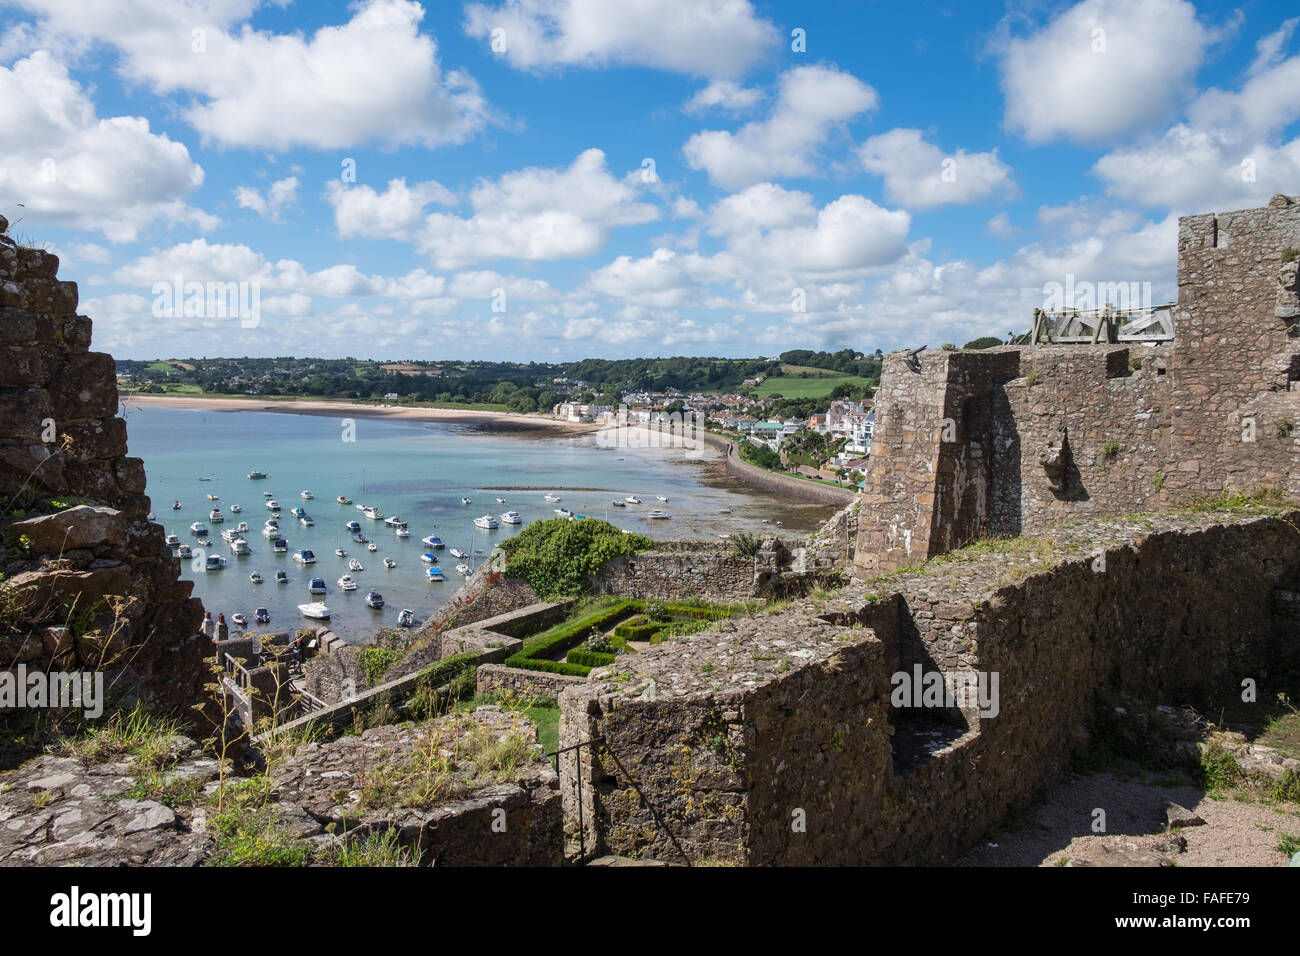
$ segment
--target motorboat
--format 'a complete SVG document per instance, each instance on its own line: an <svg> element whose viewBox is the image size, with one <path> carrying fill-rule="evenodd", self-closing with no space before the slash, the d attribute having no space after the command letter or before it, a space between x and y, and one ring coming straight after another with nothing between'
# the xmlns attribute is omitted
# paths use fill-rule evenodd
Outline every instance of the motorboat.
<svg viewBox="0 0 1300 956"><path fill-rule="evenodd" d="M431 535L422 539L422 544L427 548L434 550L439 550L444 548L445 546L440 537Z"/></svg>
<svg viewBox="0 0 1300 956"><path fill-rule="evenodd" d="M356 558L350 558L348 564L349 570L355 572L360 572L364 571L364 567L360 561Z"/></svg>
<svg viewBox="0 0 1300 956"><path fill-rule="evenodd" d="M336 583L340 590L347 591L353 591L357 589L357 585L354 579L349 574L345 574L338 579Z"/></svg>
<svg viewBox="0 0 1300 956"><path fill-rule="evenodd" d="M264 479L268 477L266 473L256 470L250 470L246 477L250 480L255 480Z"/></svg>
<svg viewBox="0 0 1300 956"><path fill-rule="evenodd" d="M270 499L265 503L265 507L269 510L274 511L280 511L280 504L274 499Z"/></svg>
<svg viewBox="0 0 1300 956"><path fill-rule="evenodd" d="M309 594L323 594L327 593L327 589L326 584L323 578L312 578L309 584Z"/></svg>
<svg viewBox="0 0 1300 956"><path fill-rule="evenodd" d="M635 495L628 495L630 496L625 496L624 501L628 504L642 504L641 500Z"/></svg>
<svg viewBox="0 0 1300 956"><path fill-rule="evenodd" d="M384 607L384 599L381 593L373 590L365 596L365 603L370 607L376 609L380 609Z"/></svg>
<svg viewBox="0 0 1300 956"><path fill-rule="evenodd" d="M221 532L221 536L222 540L228 543L232 543L240 537L238 530L233 528L231 529L226 529Z"/></svg>
<svg viewBox="0 0 1300 956"><path fill-rule="evenodd" d="M647 519L667 519L672 518L670 514L664 511L657 509L650 511L646 516Z"/></svg>
<svg viewBox="0 0 1300 956"><path fill-rule="evenodd" d="M270 499L274 497L273 492L269 491L266 491L263 493L265 498Z"/></svg>
<svg viewBox="0 0 1300 956"><path fill-rule="evenodd" d="M421 555L421 560L429 564L437 564L438 560L434 554L426 552Z"/></svg>
<svg viewBox="0 0 1300 956"><path fill-rule="evenodd" d="M269 520L264 526L261 532L262 536L268 538L280 537L280 530L277 523L273 520Z"/></svg>
<svg viewBox="0 0 1300 956"><path fill-rule="evenodd" d="M468 577L472 572L468 565L462 563L457 565L456 571L463 576Z"/></svg>
<svg viewBox="0 0 1300 956"><path fill-rule="evenodd" d="M214 508L210 513L208 519L210 523L221 523L225 521L224 516L220 510Z"/></svg>
<svg viewBox="0 0 1300 956"><path fill-rule="evenodd" d="M397 538L405 539L411 537L410 531L405 527L398 527L395 532Z"/></svg>
<svg viewBox="0 0 1300 956"><path fill-rule="evenodd" d="M347 557L347 553L345 549L340 547L335 549L335 553L338 557L343 558Z"/></svg>
<svg viewBox="0 0 1300 956"><path fill-rule="evenodd" d="M289 579L286 571L282 570L277 570L275 578L277 584L287 584Z"/></svg>
<svg viewBox="0 0 1300 956"><path fill-rule="evenodd" d="M313 552L309 549L304 549L294 553L293 558L294 562L305 565L315 563L316 558Z"/></svg>
<svg viewBox="0 0 1300 956"><path fill-rule="evenodd" d="M320 620L330 620L330 611L327 605L323 601L297 605L301 615L308 618Z"/></svg>
<svg viewBox="0 0 1300 956"><path fill-rule="evenodd" d="M277 537L273 540L272 549L274 553L287 553L288 549L288 543L286 539L282 537Z"/></svg>
<svg viewBox="0 0 1300 956"><path fill-rule="evenodd" d="M352 535L352 540L359 544L365 544L369 541L368 537L361 533L356 534Z"/></svg>
<svg viewBox="0 0 1300 956"><path fill-rule="evenodd" d="M224 558L218 555L211 555L206 558L204 571L220 570L225 568L226 562Z"/></svg>
<svg viewBox="0 0 1300 956"><path fill-rule="evenodd" d="M568 518L573 516L574 512L566 508L559 508L554 510L554 513L562 517Z"/></svg>
<svg viewBox="0 0 1300 956"><path fill-rule="evenodd" d="M474 525L479 528L490 530L499 529L500 523L497 518L491 515L486 514L474 519Z"/></svg>
<svg viewBox="0 0 1300 956"><path fill-rule="evenodd" d="M665 496L661 495L656 495L657 500L662 503L667 503L669 499Z"/></svg>
<svg viewBox="0 0 1300 956"><path fill-rule="evenodd" d="M314 499L314 495L311 491L307 490L301 490L300 493L300 498L304 500L310 500Z"/></svg>
<svg viewBox="0 0 1300 956"><path fill-rule="evenodd" d="M452 548L448 551L452 556L459 559L463 559L468 557L467 553L457 548Z"/></svg>
<svg viewBox="0 0 1300 956"><path fill-rule="evenodd" d="M212 501L214 502L219 500L219 496L211 494L207 494L206 497L208 501Z"/></svg>
<svg viewBox="0 0 1300 956"><path fill-rule="evenodd" d="M236 526L235 530L243 535L249 531L249 526L246 521L242 521Z"/></svg>
<svg viewBox="0 0 1300 956"><path fill-rule="evenodd" d="M189 531L195 535L204 535L208 534L208 529L206 524L201 521L196 521L190 525Z"/></svg>
<svg viewBox="0 0 1300 956"><path fill-rule="evenodd" d="M502 523L515 525L522 524L523 520L520 514L514 510L501 514L500 519Z"/></svg>
<svg viewBox="0 0 1300 956"><path fill-rule="evenodd" d="M180 546L181 542L179 538L176 534L167 534L165 538L165 545L169 548L176 548Z"/></svg>
<svg viewBox="0 0 1300 956"><path fill-rule="evenodd" d="M314 520L308 515L304 515L299 518L301 524L305 527L311 527L315 524Z"/></svg>
<svg viewBox="0 0 1300 956"><path fill-rule="evenodd" d="M506 503L506 498L497 495L496 499L497 503Z"/></svg>
<svg viewBox="0 0 1300 956"><path fill-rule="evenodd" d="M242 507L238 504L232 504L229 510L233 513L242 513Z"/></svg>
<svg viewBox="0 0 1300 956"><path fill-rule="evenodd" d="M203 547L207 547L211 545L211 542L209 538L205 536L197 537L195 542Z"/></svg>
<svg viewBox="0 0 1300 956"><path fill-rule="evenodd" d="M230 542L229 546L232 552L237 555L248 555L252 553L251 548L246 540L242 538L239 538L234 541Z"/></svg>
<svg viewBox="0 0 1300 956"><path fill-rule="evenodd" d="M615 507L622 508L626 508L626 502L618 499L611 500L611 505Z"/></svg>
<svg viewBox="0 0 1300 956"><path fill-rule="evenodd" d="M426 575L430 581L445 581L445 576L441 568L436 566L432 566L426 569Z"/></svg>
<svg viewBox="0 0 1300 956"><path fill-rule="evenodd" d="M553 493L549 493L544 496L544 500L551 502L558 502L562 499Z"/></svg>
<svg viewBox="0 0 1300 956"><path fill-rule="evenodd" d="M722 508L718 510L717 514L731 514L733 511L729 508Z"/></svg>
<svg viewBox="0 0 1300 956"><path fill-rule="evenodd" d="M394 515L384 519L385 524L394 528L403 527L407 524L398 516Z"/></svg>
<svg viewBox="0 0 1300 956"><path fill-rule="evenodd" d="M151 511L146 516L146 520L150 522L156 521L156 517L155 513Z"/></svg>
<svg viewBox="0 0 1300 956"><path fill-rule="evenodd" d="M249 578L251 583L258 584L263 583L263 578L259 571L254 570L250 574Z"/></svg>
<svg viewBox="0 0 1300 956"><path fill-rule="evenodd" d="M361 511L365 511L371 507L367 505L363 504L356 504L355 506L357 510Z"/></svg>
<svg viewBox="0 0 1300 956"><path fill-rule="evenodd" d="M178 499L172 504L172 510L180 510L182 506Z"/></svg>
<svg viewBox="0 0 1300 956"><path fill-rule="evenodd" d="M361 531L361 527L360 523L354 520L355 521L350 521L345 524L345 529L351 533L358 533Z"/></svg>
<svg viewBox="0 0 1300 956"><path fill-rule="evenodd" d="M179 558L188 558L192 557L192 550L188 544L181 544L176 551L176 556Z"/></svg>
<svg viewBox="0 0 1300 956"><path fill-rule="evenodd" d="M395 568L396 564L395 560L391 558L384 558L384 566L389 569Z"/></svg>
<svg viewBox="0 0 1300 956"><path fill-rule="evenodd" d="M247 616L242 613L236 613L232 615L232 623L240 627L247 627L249 622Z"/></svg>
<svg viewBox="0 0 1300 956"><path fill-rule="evenodd" d="M461 500L462 505L467 505L471 504L471 499L462 495Z"/></svg>
<svg viewBox="0 0 1300 956"><path fill-rule="evenodd" d="M382 520L384 516L383 512L377 507L369 507L362 512L369 520Z"/></svg>
<svg viewBox="0 0 1300 956"><path fill-rule="evenodd" d="M371 553L377 552L378 548L375 543L367 543L367 551Z"/></svg>
<svg viewBox="0 0 1300 956"><path fill-rule="evenodd" d="M345 505L352 504L352 500L348 498L343 495L338 495L335 500L341 505Z"/></svg>
<svg viewBox="0 0 1300 956"><path fill-rule="evenodd" d="M270 619L269 609L263 607L258 607L254 613L254 620L256 623L263 624L269 623Z"/></svg>
<svg viewBox="0 0 1300 956"><path fill-rule="evenodd" d="M291 508L289 513L296 518L300 518L307 514L304 508L300 506L296 506Z"/></svg>
<svg viewBox="0 0 1300 956"><path fill-rule="evenodd" d="M410 627L415 625L415 614L413 610L408 608L404 608L399 613L397 620L398 625L404 627Z"/></svg>
<svg viewBox="0 0 1300 956"><path fill-rule="evenodd" d="M276 521L280 520L282 516L280 511L273 511L271 515L272 519L276 520Z"/></svg>

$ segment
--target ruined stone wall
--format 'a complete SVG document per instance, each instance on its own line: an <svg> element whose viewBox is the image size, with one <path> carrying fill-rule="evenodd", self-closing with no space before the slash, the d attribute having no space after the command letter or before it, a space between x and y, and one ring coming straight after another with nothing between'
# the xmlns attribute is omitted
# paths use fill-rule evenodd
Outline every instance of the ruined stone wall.
<svg viewBox="0 0 1300 956"><path fill-rule="evenodd" d="M476 693L481 696L497 691L511 691L522 697L556 699L563 690L572 685L587 682L585 677L549 673L505 666L500 664L489 663L480 665L477 671Z"/></svg>
<svg viewBox="0 0 1300 956"><path fill-rule="evenodd" d="M980 537L1032 533L1080 516L1162 510L1222 492L1274 487L1300 495L1300 392L1291 390L1300 376L1300 261L1300 198L1277 196L1267 208L1182 219L1179 238L1179 302L1174 311L1175 339L1172 345L1107 344L1004 347L977 352L922 352L911 369L904 353L886 355L876 405L877 419L854 563L866 574L895 569L947 551Z"/></svg>
<svg viewBox="0 0 1300 956"><path fill-rule="evenodd" d="M1073 749L1086 743L1097 693L1106 688L1155 702L1211 706L1238 695L1243 678L1257 677L1300 642L1293 615L1274 613L1274 593L1300 579L1300 511L1272 517L1158 516L1135 522L1089 520L1037 544L959 552L952 560L891 578L886 593L853 587L829 602L721 624L717 629L652 648L629 665L621 660L560 694L562 747L601 737L604 743L565 758L561 775L569 830L576 828L579 774L587 841L593 852L613 852L692 862L884 864L948 862L1064 772ZM890 700L891 675L913 664L944 674L966 670L999 674L998 710L993 715L895 707Z"/></svg>
<svg viewBox="0 0 1300 956"><path fill-rule="evenodd" d="M26 618L22 627L0 637L0 668L25 663L28 667L105 670L113 681L139 689L148 704L187 712L209 675L204 660L211 647L196 635L203 608L191 595L192 583L179 579L179 562L165 549L163 527L146 520L151 508L142 461L127 455L126 423L119 417L114 363L110 354L91 352L91 319L77 315L77 284L57 280L58 257L45 252L17 246L4 232L8 225L0 218L0 470L0 495L6 539L5 587L14 591ZM51 513L50 501L82 505Z"/></svg>
<svg viewBox="0 0 1300 956"><path fill-rule="evenodd" d="M750 599L757 593L755 557L740 557L727 550L708 550L699 542L695 551L648 551L616 557L603 566L592 578L592 589L595 593L650 600L679 600L694 598L719 603L739 603Z"/></svg>

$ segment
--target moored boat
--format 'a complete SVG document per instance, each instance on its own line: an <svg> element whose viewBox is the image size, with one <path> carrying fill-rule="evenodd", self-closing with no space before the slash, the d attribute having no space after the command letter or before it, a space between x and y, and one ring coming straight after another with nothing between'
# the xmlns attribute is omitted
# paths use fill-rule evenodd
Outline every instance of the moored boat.
<svg viewBox="0 0 1300 956"><path fill-rule="evenodd" d="M432 550L439 550L444 548L445 546L441 538L437 536L430 535L422 539L422 544L426 547Z"/></svg>
<svg viewBox="0 0 1300 956"><path fill-rule="evenodd" d="M254 620L256 623L263 624L269 623L270 619L269 609L262 607L258 607L255 611L254 616Z"/></svg>
<svg viewBox="0 0 1300 956"><path fill-rule="evenodd" d="M486 514L474 519L475 526L486 530L491 530L499 528L500 524L497 518L491 515Z"/></svg>
<svg viewBox="0 0 1300 956"><path fill-rule="evenodd" d="M436 566L432 566L426 569L426 573L429 580L438 582L445 581L445 576L441 568Z"/></svg>
<svg viewBox="0 0 1300 956"><path fill-rule="evenodd" d="M315 563L316 558L313 552L309 549L303 549L293 554L293 559L296 563L303 564L310 564Z"/></svg>
<svg viewBox="0 0 1300 956"><path fill-rule="evenodd" d="M398 625L404 627L410 627L415 625L415 614L413 610L408 608L404 608L399 613L397 620Z"/></svg>
<svg viewBox="0 0 1300 956"><path fill-rule="evenodd" d="M259 571L254 570L250 574L249 578L251 583L258 584L263 583L263 578Z"/></svg>
<svg viewBox="0 0 1300 956"><path fill-rule="evenodd" d="M196 521L190 525L190 531L192 534L201 536L208 534L208 529L206 524L201 521Z"/></svg>
<svg viewBox="0 0 1300 956"><path fill-rule="evenodd" d="M327 590L324 579L320 578L312 578L309 584L309 594L325 594Z"/></svg>
<svg viewBox="0 0 1300 956"><path fill-rule="evenodd" d="M298 605L298 609L301 615L312 619L323 620L330 620L330 610L324 602L312 602Z"/></svg>
<svg viewBox="0 0 1300 956"><path fill-rule="evenodd" d="M389 569L395 568L396 564L395 560L391 558L384 558L384 566Z"/></svg>
<svg viewBox="0 0 1300 956"><path fill-rule="evenodd" d="M347 591L353 591L357 589L357 585L354 579L349 574L345 574L338 579L336 583L340 590Z"/></svg>
<svg viewBox="0 0 1300 956"><path fill-rule="evenodd" d="M516 511L511 510L500 515L500 520L502 523L518 525L523 523L523 520L520 514Z"/></svg>
<svg viewBox="0 0 1300 956"><path fill-rule="evenodd" d="M360 561L356 558L350 558L348 564L349 570L355 572L360 572L364 571L364 567Z"/></svg>
<svg viewBox="0 0 1300 956"><path fill-rule="evenodd" d="M376 609L380 609L384 607L384 598L380 592L371 590L365 597L365 603L370 607Z"/></svg>

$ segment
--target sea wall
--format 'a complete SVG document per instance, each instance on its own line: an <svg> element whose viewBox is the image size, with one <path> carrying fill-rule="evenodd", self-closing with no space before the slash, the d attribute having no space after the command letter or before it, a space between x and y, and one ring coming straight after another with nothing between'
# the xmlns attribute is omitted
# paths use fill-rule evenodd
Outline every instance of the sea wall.
<svg viewBox="0 0 1300 956"><path fill-rule="evenodd" d="M751 464L740 459L733 440L710 433L701 433L704 442L724 453L724 465L727 472L751 485L776 494L815 504L840 507L855 499L856 491L848 488L839 488L811 480L780 474Z"/></svg>
<svg viewBox="0 0 1300 956"><path fill-rule="evenodd" d="M24 664L30 669L91 670L106 672L108 684L128 688L154 707L193 716L191 708L209 677L205 659L211 648L197 633L203 606L191 596L192 583L179 579L180 564L164 546L164 528L147 520L151 507L142 460L127 456L127 423L119 417L114 363L110 354L91 352L92 320L77 314L77 284L57 280L58 258L47 252L18 246L5 232L8 224L0 217L0 460L0 516L6 541L3 563L4 587L21 620L0 636L0 668Z"/></svg>
<svg viewBox="0 0 1300 956"><path fill-rule="evenodd" d="M1295 615L1274 611L1278 589L1290 592L1300 577L1300 511L1271 516L1167 515L1130 522L1093 519L1038 541L958 552L954 559L852 588L831 599L788 607L776 614L723 622L715 629L649 649L630 665L621 659L561 694L561 747L601 739L561 760L567 827L576 829L580 801L589 852L742 864L911 864L948 862L1059 777L1074 750L1087 744L1097 692L1106 689L1161 703L1213 706L1238 696L1242 681L1297 655ZM998 675L993 707L897 705L891 697L896 675L918 667L952 682L964 673Z"/></svg>

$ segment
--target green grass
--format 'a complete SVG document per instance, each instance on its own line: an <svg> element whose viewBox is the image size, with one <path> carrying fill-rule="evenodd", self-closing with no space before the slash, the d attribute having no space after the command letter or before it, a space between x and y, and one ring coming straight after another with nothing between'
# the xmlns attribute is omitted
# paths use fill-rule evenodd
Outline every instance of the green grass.
<svg viewBox="0 0 1300 956"><path fill-rule="evenodd" d="M827 398L836 387L842 384L848 384L856 389L874 384L871 380L865 377L832 373L816 375L805 378L786 376L769 377L752 390L760 399L780 394L784 398L798 399L811 398Z"/></svg>

